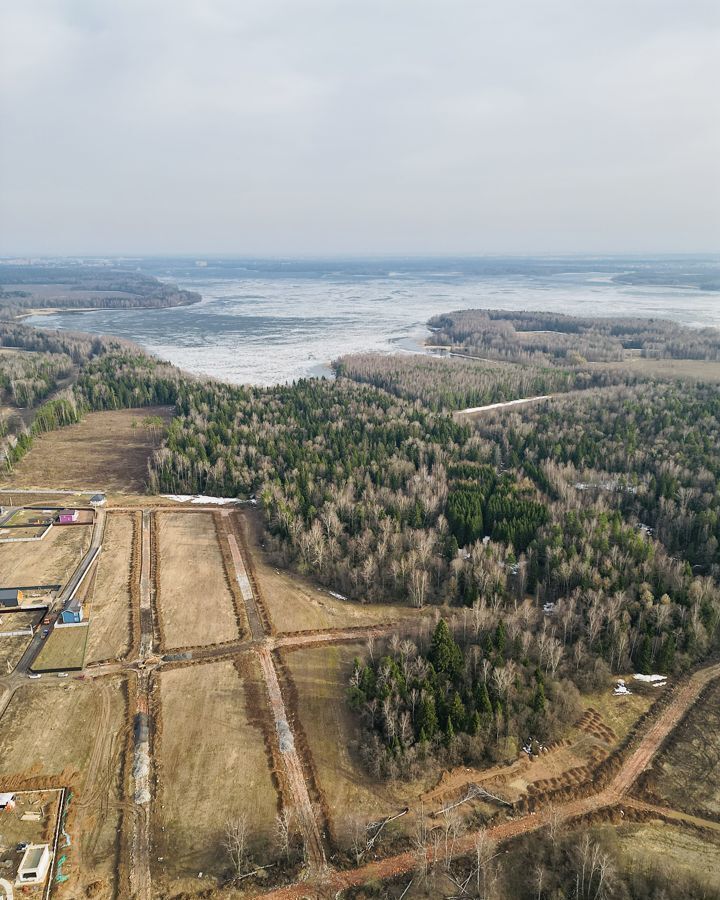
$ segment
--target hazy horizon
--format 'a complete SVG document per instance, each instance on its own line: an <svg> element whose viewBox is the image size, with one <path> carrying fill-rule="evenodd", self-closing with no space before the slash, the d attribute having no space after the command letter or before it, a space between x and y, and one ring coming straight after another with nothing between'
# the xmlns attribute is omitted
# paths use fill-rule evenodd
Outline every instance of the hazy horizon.
<svg viewBox="0 0 720 900"><path fill-rule="evenodd" d="M715 86L720 80L720 9L708 0L611 2L592 6L557 0L539 6L526 0L479 5L466 0L410 0L354 6L334 0L245 0L158 0L117 4L105 0L27 0L0 10L0 256L146 256L159 254L250 257L638 255L714 253L720 248L720 109Z"/></svg>

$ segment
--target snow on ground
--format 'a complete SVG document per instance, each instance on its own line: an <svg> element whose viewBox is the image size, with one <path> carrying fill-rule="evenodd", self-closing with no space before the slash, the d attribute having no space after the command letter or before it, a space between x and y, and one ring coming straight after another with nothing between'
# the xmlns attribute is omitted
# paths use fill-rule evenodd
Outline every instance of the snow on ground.
<svg viewBox="0 0 720 900"><path fill-rule="evenodd" d="M162 497L176 502L183 503L218 505L234 504L244 502L238 498L232 498L214 497L203 495L162 495Z"/></svg>
<svg viewBox="0 0 720 900"><path fill-rule="evenodd" d="M664 685L667 681L667 676L658 674L647 675L641 674L635 674L634 679L638 681L659 685Z"/></svg>
<svg viewBox="0 0 720 900"><path fill-rule="evenodd" d="M618 679L615 688L613 692L614 695L630 695L631 693L626 686L624 679Z"/></svg>

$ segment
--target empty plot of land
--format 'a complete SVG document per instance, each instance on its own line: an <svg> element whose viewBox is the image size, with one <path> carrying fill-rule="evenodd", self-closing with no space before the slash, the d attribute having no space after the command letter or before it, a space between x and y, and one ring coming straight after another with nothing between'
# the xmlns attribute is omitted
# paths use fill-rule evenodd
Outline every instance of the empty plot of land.
<svg viewBox="0 0 720 900"><path fill-rule="evenodd" d="M352 843L357 825L363 828L369 823L397 813L414 802L427 784L375 781L366 774L359 758L359 722L347 705L347 686L353 658L363 653L362 645L345 645L296 651L283 655L297 690L299 713L331 819L332 834L341 849L347 849ZM415 823L413 811L388 828L388 836L393 832L411 833Z"/></svg>
<svg viewBox="0 0 720 900"><path fill-rule="evenodd" d="M0 635L0 675L4 675L13 671L17 665L26 649L32 639L30 635L10 637L6 635Z"/></svg>
<svg viewBox="0 0 720 900"><path fill-rule="evenodd" d="M265 607L277 633L384 624L411 618L416 619L423 613L407 606L384 604L363 604L359 602L340 599L316 587L308 580L296 574L275 568L261 547L262 535L260 519L257 514L250 513L240 518L248 547L254 561L254 571Z"/></svg>
<svg viewBox="0 0 720 900"><path fill-rule="evenodd" d="M102 882L102 889L93 896L112 897L123 800L122 791L122 772L128 732L126 686L119 680L85 683L76 680L58 681L53 680L21 687L15 694L0 722L0 784L21 787L24 780L43 779L48 783L70 786L73 793L71 808L74 812L69 825L71 845L62 851L67 854L67 869L72 871L72 896L85 896L85 887L96 880Z"/></svg>
<svg viewBox="0 0 720 900"><path fill-rule="evenodd" d="M128 514L112 513L107 516L102 551L98 558L98 568L85 605L85 613L89 620L89 631L86 662L90 662L122 657L128 651L130 643L130 615L132 598L130 585L134 527L133 517Z"/></svg>
<svg viewBox="0 0 720 900"><path fill-rule="evenodd" d="M239 639L239 631L212 513L163 513L157 513L159 584L158 604L165 650L188 646L200 646Z"/></svg>
<svg viewBox="0 0 720 900"><path fill-rule="evenodd" d="M62 428L37 437L30 452L17 464L12 475L5 480L4 487L21 488L42 488L48 486L58 489L63 488L102 489L113 492L131 491L142 492L146 485L148 458L161 439L160 429L143 425L144 418L160 416L165 421L169 420L172 411L167 407L153 407L140 409L89 413L81 423Z"/></svg>
<svg viewBox="0 0 720 900"><path fill-rule="evenodd" d="M88 625L79 625L53 628L32 666L34 672L49 672L61 670L80 670L83 665L88 635Z"/></svg>
<svg viewBox="0 0 720 900"><path fill-rule="evenodd" d="M649 777L649 788L660 803L696 815L720 821L720 681L716 681L702 699L690 712L682 724L674 733L669 743L655 763Z"/></svg>
<svg viewBox="0 0 720 900"><path fill-rule="evenodd" d="M707 832L700 834L688 829L675 827L668 824L627 825L617 831L617 840L625 868L636 873L641 877L646 873L665 874L670 891L668 896L680 897L681 893L672 893L671 885L677 884L677 875L690 876L714 891L704 896L716 896L715 892L720 885L720 840Z"/></svg>
<svg viewBox="0 0 720 900"><path fill-rule="evenodd" d="M160 675L159 686L162 725L156 749L160 778L154 827L154 855L164 858L155 864L157 876L165 887L203 871L212 876L220 875L229 868L227 855L222 846L225 824L234 817L247 816L250 838L255 850L272 836L277 806L277 797L267 760L262 731L254 720L255 712L262 703L262 684L257 663L253 657L245 656L241 660L242 677L231 660L165 671Z"/></svg>
<svg viewBox="0 0 720 900"><path fill-rule="evenodd" d="M21 587L25 585L65 584L79 563L90 544L93 529L88 526L75 526L71 527L52 528L41 542L10 544L0 544L0 578L4 587Z"/></svg>

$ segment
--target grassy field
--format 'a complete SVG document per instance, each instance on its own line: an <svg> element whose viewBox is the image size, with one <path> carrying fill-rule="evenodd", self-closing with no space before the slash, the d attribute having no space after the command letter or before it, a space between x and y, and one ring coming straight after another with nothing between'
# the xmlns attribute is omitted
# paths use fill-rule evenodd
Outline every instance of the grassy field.
<svg viewBox="0 0 720 900"><path fill-rule="evenodd" d="M261 547L262 533L260 518L257 513L243 513L240 519L249 549L253 558L255 574L267 612L277 632L290 632L391 623L405 619L417 620L421 612L406 606L387 604L362 604L358 602L338 600L326 591L314 586L310 580L293 573L275 568Z"/></svg>
<svg viewBox="0 0 720 900"><path fill-rule="evenodd" d="M89 413L80 424L65 427L37 437L31 450L17 465L14 471L0 486L8 488L69 488L142 492L146 486L147 460L161 437L142 425L142 420L148 416L160 416L168 422L172 411L166 407L137 409Z"/></svg>
<svg viewBox="0 0 720 900"><path fill-rule="evenodd" d="M88 636L88 625L78 627L62 627L52 629L35 661L32 666L34 672L50 672L60 670L73 670L82 669Z"/></svg>
<svg viewBox="0 0 720 900"><path fill-rule="evenodd" d="M695 706L673 736L654 765L649 777L649 785L652 792L662 804L696 815L720 821L720 681L716 681L700 703Z"/></svg>
<svg viewBox="0 0 720 900"><path fill-rule="evenodd" d="M399 782L376 782L366 775L358 755L360 734L358 720L349 708L346 699L347 685L353 658L362 654L363 645L349 645L322 647L286 653L284 657L297 691L300 716L330 815L333 834L342 850L351 846L357 828L364 829L368 823L398 812L408 805L414 804L426 784ZM388 827L389 832L411 833L415 825L414 812Z"/></svg>
<svg viewBox="0 0 720 900"><path fill-rule="evenodd" d="M72 873L72 879L66 886L68 897L83 897L86 886L95 881L103 882L103 890L95 896L112 897L123 797L121 774L128 732L127 703L124 687L120 681L103 680L90 684L74 680L58 681L49 678L46 683L22 686L15 694L0 723L0 785L20 787L24 779L44 779L46 783L71 786L73 796L69 829L72 843L66 851L68 859L67 871Z"/></svg>
<svg viewBox="0 0 720 900"><path fill-rule="evenodd" d="M221 875L228 866L222 844L225 823L231 818L246 814L254 844L271 838L277 807L277 798L267 761L262 732L253 719L253 711L261 702L262 684L255 659L246 657L243 662L245 672L242 679L231 660L165 671L160 676L159 683L162 729L156 741L156 758L159 762L160 779L155 810L153 859L164 857L163 862L154 863L160 896L178 889L183 879L193 879L201 870L211 876Z"/></svg>
<svg viewBox="0 0 720 900"><path fill-rule="evenodd" d="M678 875L695 878L702 884L716 891L720 890L720 839L707 833L700 834L687 829L665 824L652 824L643 825L629 825L617 830L616 836L624 869L637 874L642 882L646 873L652 872L663 876L668 886L668 897L686 896L681 893L672 893Z"/></svg>
<svg viewBox="0 0 720 900"><path fill-rule="evenodd" d="M0 634L0 676L10 673L14 670L31 640L30 636L22 636L8 637Z"/></svg>
<svg viewBox="0 0 720 900"><path fill-rule="evenodd" d="M24 585L57 584L65 585L88 548L92 537L92 528L88 526L74 527L52 528L42 541L35 543L0 544L0 586L19 587Z"/></svg>
<svg viewBox="0 0 720 900"><path fill-rule="evenodd" d="M238 639L239 635L232 595L228 586L212 513L163 513L158 513L159 607L165 649L203 645Z"/></svg>
<svg viewBox="0 0 720 900"><path fill-rule="evenodd" d="M615 696L611 687L595 693L582 695L581 702L585 708L593 708L599 713L605 725L612 729L620 742L627 736L638 719L647 712L655 700L661 696L663 688L650 686L633 681L632 675L626 675L625 679L631 694Z"/></svg>
<svg viewBox="0 0 720 900"><path fill-rule="evenodd" d="M90 621L86 660L90 662L122 657L130 647L130 617L131 595L130 587L131 563L134 530L132 514L112 513L107 516L102 551L99 555L97 572L84 607L84 614Z"/></svg>

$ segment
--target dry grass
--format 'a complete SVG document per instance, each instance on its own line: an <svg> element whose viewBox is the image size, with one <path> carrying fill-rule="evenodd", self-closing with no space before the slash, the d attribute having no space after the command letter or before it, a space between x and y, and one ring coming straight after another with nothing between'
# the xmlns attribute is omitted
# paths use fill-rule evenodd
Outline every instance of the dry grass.
<svg viewBox="0 0 720 900"><path fill-rule="evenodd" d="M614 363L593 363L590 367L620 369L640 375L668 379L699 380L713 382L720 382L720 361L714 361L683 359L651 359L628 355L622 362Z"/></svg>
<svg viewBox="0 0 720 900"><path fill-rule="evenodd" d="M212 513L163 513L157 514L159 551L159 607L164 649L175 649L188 646L200 646L238 639L239 633L231 594L226 577Z"/></svg>
<svg viewBox="0 0 720 900"><path fill-rule="evenodd" d="M107 516L102 551L99 556L97 572L83 612L90 621L86 660L90 662L122 657L130 647L130 606L131 602L130 577L133 536L133 520L130 514L112 513Z"/></svg>
<svg viewBox="0 0 720 900"><path fill-rule="evenodd" d="M156 879L165 888L178 887L178 879L192 879L200 870L211 876L220 876L227 868L226 854L222 846L225 823L231 818L246 814L255 847L271 838L277 807L277 798L267 761L262 731L254 720L254 710L263 699L260 694L263 689L256 661L249 657L243 679L230 660L163 671L159 679L161 730L156 741L155 754L160 774L154 830L154 857L164 857L164 861L155 863ZM258 857L266 862L270 854L264 853Z"/></svg>
<svg viewBox="0 0 720 900"><path fill-rule="evenodd" d="M720 681L716 681L689 714L677 730L653 767L650 779L651 790L661 803L686 812L720 821Z"/></svg>
<svg viewBox="0 0 720 900"><path fill-rule="evenodd" d="M88 626L83 626L54 628L45 641L40 652L32 666L33 671L40 672L51 672L61 670L77 670L82 668L88 636Z"/></svg>
<svg viewBox="0 0 720 900"><path fill-rule="evenodd" d="M68 858L66 869L72 871L71 896L83 897L85 886L99 879L105 886L103 897L112 897L115 893L110 887L114 879L123 801L121 776L128 728L125 688L119 680L104 680L92 683L49 679L19 688L0 722L0 784L20 786L26 781L45 779L48 784L70 785L73 793L69 830L72 844L66 851Z"/></svg>
<svg viewBox="0 0 720 900"><path fill-rule="evenodd" d="M584 708L594 708L600 715L604 723L615 732L619 743L627 736L638 719L646 713L656 699L662 695L663 688L648 686L633 681L632 675L626 675L625 678L628 688L632 693L628 695L615 696L611 687L598 692L581 696L581 702Z"/></svg>
<svg viewBox="0 0 720 900"><path fill-rule="evenodd" d="M720 885L720 840L707 833L700 834L688 829L675 827L668 824L628 825L618 830L617 837L624 869L642 874L646 873L665 874L668 886L675 885L679 874L696 878L708 887L717 890ZM671 892L668 896L682 896Z"/></svg>
<svg viewBox="0 0 720 900"><path fill-rule="evenodd" d="M0 676L4 675L13 671L17 665L31 640L31 635L24 636L8 637L0 634Z"/></svg>
<svg viewBox="0 0 720 900"><path fill-rule="evenodd" d="M350 847L357 827L364 829L368 823L398 812L408 805L416 805L417 797L428 784L399 782L376 782L365 773L359 757L360 722L348 707L346 696L348 680L354 656L362 655L363 647L359 644L315 648L286 654L285 659L297 692L299 713L315 766L320 789L324 796L334 838L342 849ZM414 811L388 829L388 836L393 832L411 833L415 823Z"/></svg>
<svg viewBox="0 0 720 900"><path fill-rule="evenodd" d="M171 409L167 407L148 408L90 413L78 424L65 427L38 437L29 453L18 463L14 471L0 486L8 488L67 489L142 492L146 486L148 458L160 439L140 423L147 416L160 416L167 422L171 416Z"/></svg>
<svg viewBox="0 0 720 900"><path fill-rule="evenodd" d="M422 613L407 606L387 604L362 604L356 601L343 601L318 588L308 579L294 573L277 569L262 548L262 527L259 514L247 512L240 517L249 550L252 554L255 568L255 574L267 613L277 633L382 624L409 619L417 620Z"/></svg>
<svg viewBox="0 0 720 900"><path fill-rule="evenodd" d="M45 584L65 584L79 563L82 556L88 549L92 534L92 528L88 526L54 527L41 542L34 543L0 544L0 572L1 586L16 587Z"/></svg>

